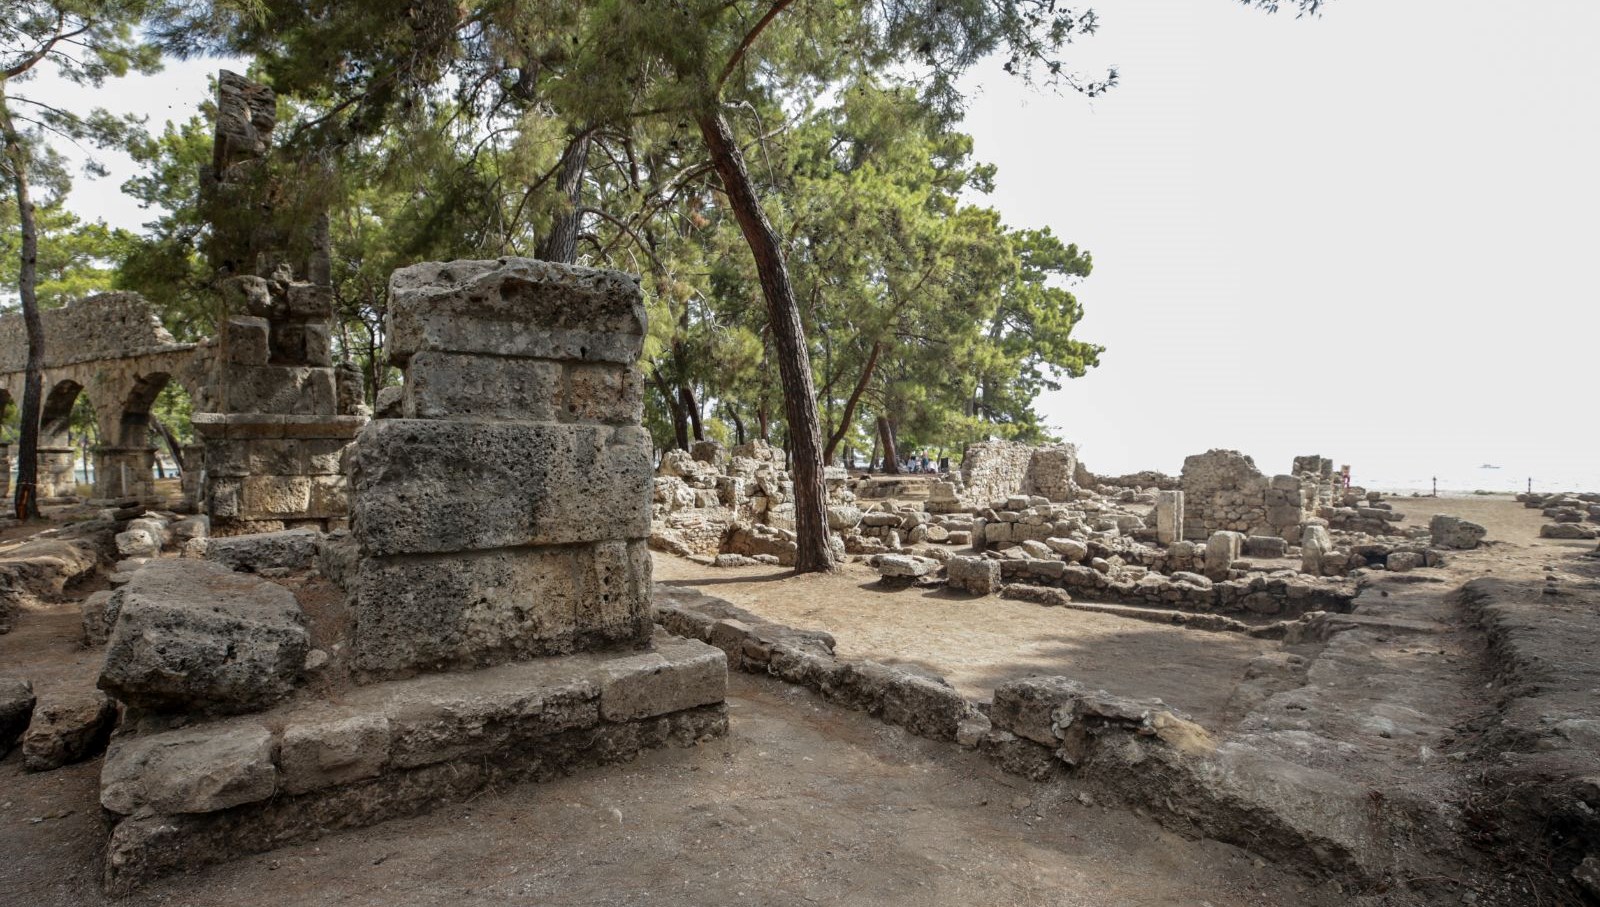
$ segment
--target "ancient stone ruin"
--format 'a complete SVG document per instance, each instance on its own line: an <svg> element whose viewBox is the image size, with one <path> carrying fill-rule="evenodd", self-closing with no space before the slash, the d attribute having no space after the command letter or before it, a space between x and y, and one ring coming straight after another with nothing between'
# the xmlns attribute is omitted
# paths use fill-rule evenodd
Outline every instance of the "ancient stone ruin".
<svg viewBox="0 0 1600 907"><path fill-rule="evenodd" d="M416 265L393 275L389 351L405 372L402 418L377 418L360 432L351 455L352 529L329 536L300 530L202 541L193 558L153 560L101 603L109 635L100 683L126 710L101 772L101 803L113 818L105 866L106 889L119 894L157 875L419 811L509 780L545 778L661 745L688 745L725 732L726 656L714 647L656 632L651 613L649 444L640 421L638 358L646 324L638 284L626 275L518 259ZM259 574L292 575L313 567L343 585L343 606L307 611L289 589Z"/></svg>
<svg viewBox="0 0 1600 907"><path fill-rule="evenodd" d="M94 408L100 444L92 451L94 470L93 496L100 499L151 499L155 440L150 431L150 407L171 380L193 388L194 344L177 343L142 296L130 293L108 293L89 297L41 313L45 341L38 457L38 494L42 504L74 499L76 483L73 466L76 452L68 443L69 419L81 393ZM0 413L21 399L27 356L26 334L20 313L0 317ZM9 445L0 445L0 490L9 491L10 473Z"/></svg>
<svg viewBox="0 0 1600 907"><path fill-rule="evenodd" d="M272 207L285 192L264 164L275 122L275 97L270 90L226 71L219 76L214 161L201 177L205 208L212 212L213 232L208 254L221 277L226 313L214 342L207 345L192 423L205 444L205 482L201 509L210 516L213 534L223 535L308 527L326 530L343 526L348 514L348 495L340 459L343 450L366 420L359 374L332 365L329 241L325 214L309 236L289 235L273 228ZM241 221L237 211L252 212Z"/></svg>

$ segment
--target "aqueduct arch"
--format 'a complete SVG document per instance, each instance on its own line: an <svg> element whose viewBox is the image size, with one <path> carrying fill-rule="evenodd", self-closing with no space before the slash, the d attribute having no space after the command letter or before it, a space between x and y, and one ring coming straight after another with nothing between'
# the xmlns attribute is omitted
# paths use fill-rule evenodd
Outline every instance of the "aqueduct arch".
<svg viewBox="0 0 1600 907"><path fill-rule="evenodd" d="M95 474L94 493L97 498L150 497L155 493L150 475L156 451L148 433L150 407L170 380L179 380L193 394L198 367L196 344L177 342L161 324L149 302L134 293L108 293L82 299L41 313L45 340L39 444L39 500L60 500L74 493L74 450L68 443L67 431L72 409L81 393L95 410L100 442L94 450ZM27 354L26 333L20 314L0 316L0 414L22 399ZM5 459L5 491L9 491L9 449L0 453Z"/></svg>

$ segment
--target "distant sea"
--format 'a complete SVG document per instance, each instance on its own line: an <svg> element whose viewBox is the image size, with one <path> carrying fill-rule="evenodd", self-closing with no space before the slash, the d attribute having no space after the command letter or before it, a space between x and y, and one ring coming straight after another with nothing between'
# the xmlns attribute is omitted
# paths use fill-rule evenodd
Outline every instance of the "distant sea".
<svg viewBox="0 0 1600 907"><path fill-rule="evenodd" d="M1530 481L1535 492L1600 492L1600 461L1589 467L1508 461L1489 464L1499 468L1484 468L1479 464L1442 464L1436 470L1416 467L1385 467L1377 463L1371 470L1363 470L1359 464L1354 464L1352 479L1353 484L1372 489L1390 491L1430 491L1436 478L1440 492L1523 492L1528 490Z"/></svg>

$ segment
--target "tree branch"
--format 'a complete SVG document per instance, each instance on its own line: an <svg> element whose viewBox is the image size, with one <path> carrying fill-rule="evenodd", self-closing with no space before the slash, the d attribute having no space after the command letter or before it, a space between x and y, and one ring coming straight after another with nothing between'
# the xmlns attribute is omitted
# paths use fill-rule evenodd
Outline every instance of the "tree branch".
<svg viewBox="0 0 1600 907"><path fill-rule="evenodd" d="M720 95L722 88L750 47L770 23L786 8L791 4L793 0L778 0L744 37L726 64L715 83L714 90L716 94Z"/></svg>

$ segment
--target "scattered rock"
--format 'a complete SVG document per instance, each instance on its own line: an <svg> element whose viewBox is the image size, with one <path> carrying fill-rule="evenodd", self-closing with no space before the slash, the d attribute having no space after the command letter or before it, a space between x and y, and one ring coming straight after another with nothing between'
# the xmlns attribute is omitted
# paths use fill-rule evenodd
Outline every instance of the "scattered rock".
<svg viewBox="0 0 1600 907"><path fill-rule="evenodd" d="M24 768L30 771L48 771L97 755L104 750L115 723L117 712L115 703L102 692L88 691L47 696L35 705L31 722L24 736L22 745Z"/></svg>
<svg viewBox="0 0 1600 907"><path fill-rule="evenodd" d="M34 711L36 700L30 683L24 679L5 677L0 679L0 757L5 756L21 737L27 728Z"/></svg>
<svg viewBox="0 0 1600 907"><path fill-rule="evenodd" d="M298 603L288 589L209 561L170 559L158 561L139 571L128 585L117 593L120 600L98 685L131 706L143 709L232 713L260 709L288 695L304 663L309 644Z"/></svg>

